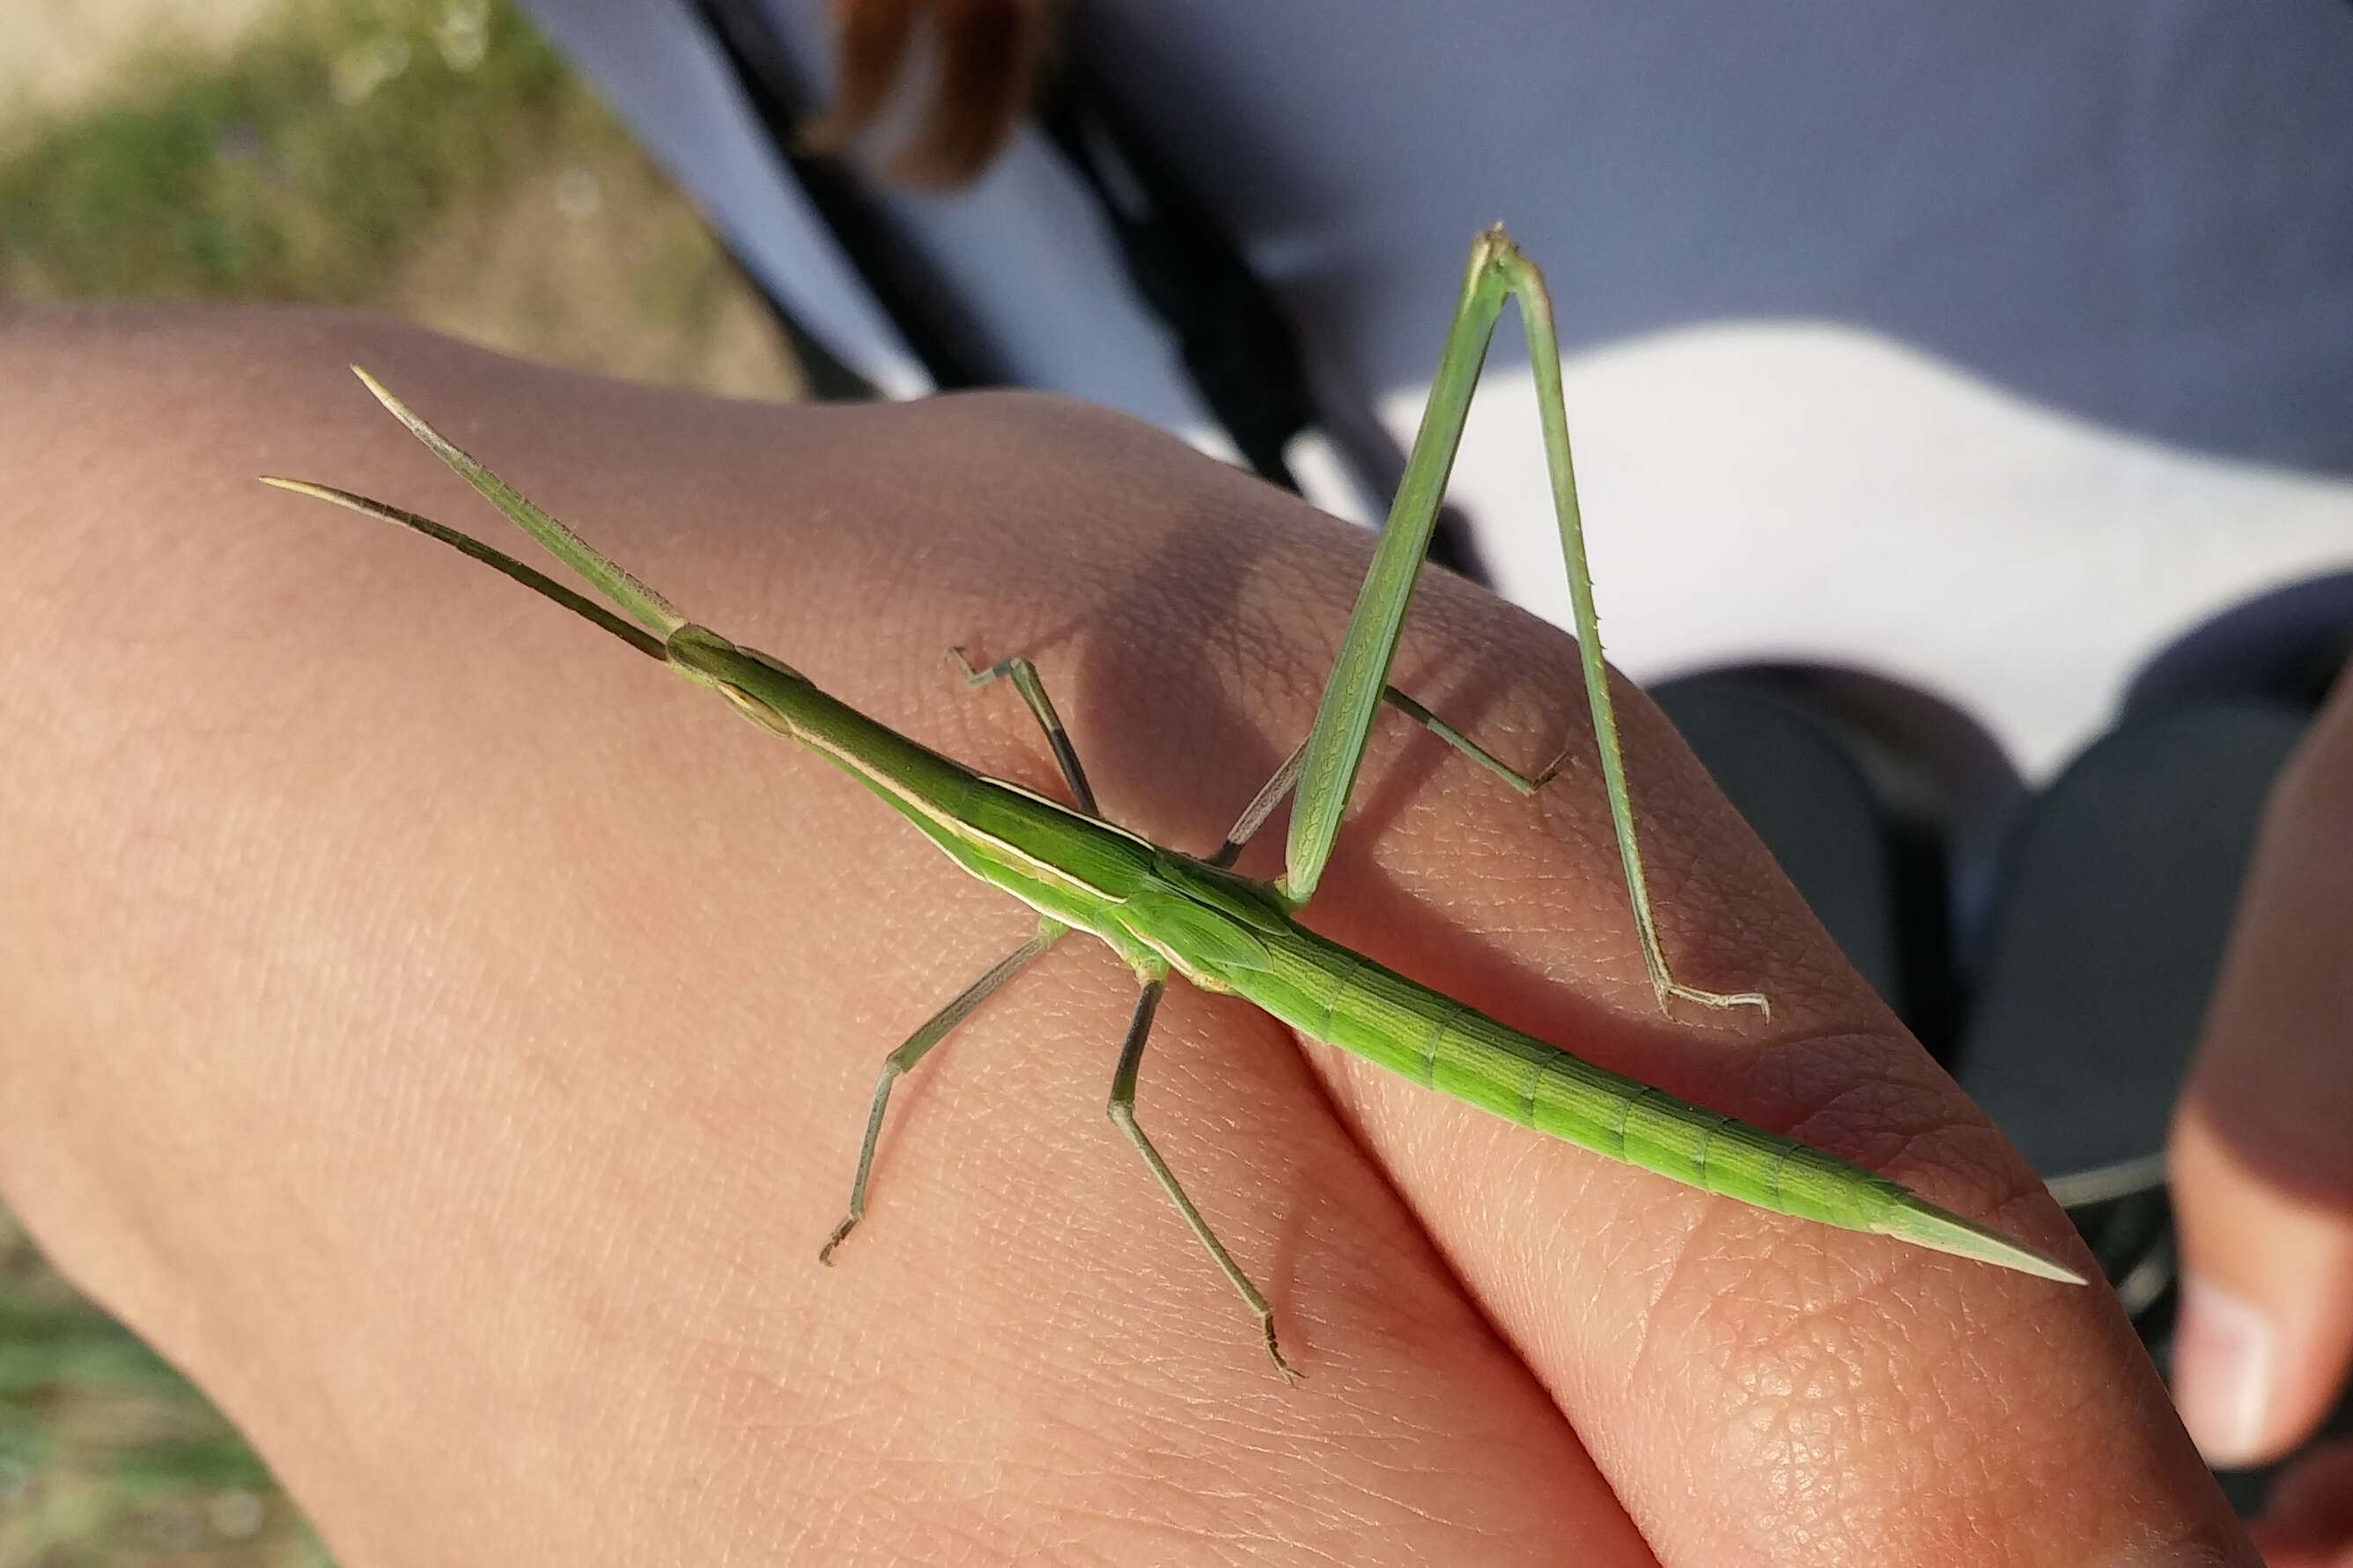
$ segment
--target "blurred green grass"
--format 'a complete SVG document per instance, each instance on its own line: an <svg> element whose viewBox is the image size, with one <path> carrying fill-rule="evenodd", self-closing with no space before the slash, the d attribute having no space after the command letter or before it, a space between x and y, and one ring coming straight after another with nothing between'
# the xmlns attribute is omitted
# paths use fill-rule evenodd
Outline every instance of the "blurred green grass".
<svg viewBox="0 0 2353 1568"><path fill-rule="evenodd" d="M491 0L284 0L283 9L225 60L206 63L165 44L122 63L116 89L76 112L0 127L0 300L29 302L113 299L307 301L380 307L501 349L586 369L752 396L794 396L799 380L776 326L702 221L512 6Z"/></svg>
<svg viewBox="0 0 2353 1568"><path fill-rule="evenodd" d="M299 1512L233 1426L166 1362L57 1277L5 1211L0 1211L0 1563L11 1568L71 1568L131 1560L216 1565L219 1568L310 1568L331 1561Z"/></svg>
<svg viewBox="0 0 2353 1568"><path fill-rule="evenodd" d="M383 308L491 346L575 367L751 396L795 396L799 378L775 323L698 216L513 9L493 0L290 0L226 57L164 41L121 63L76 108L0 121L0 305L102 300L306 301ZM297 1510L231 1426L172 1367L49 1269L15 1220L0 1210L0 1568L68 1568L130 1561L243 1568L304 1568L329 1561Z"/></svg>
<svg viewBox="0 0 2353 1568"><path fill-rule="evenodd" d="M216 69L190 69L168 49L125 61L118 92L64 121L24 125L0 152L0 246L6 292L19 299L117 297L368 300L411 237L451 205L495 188L510 175L515 153L500 132L515 117L544 123L568 96L557 59L502 11L496 16L481 5L291 7Z"/></svg>

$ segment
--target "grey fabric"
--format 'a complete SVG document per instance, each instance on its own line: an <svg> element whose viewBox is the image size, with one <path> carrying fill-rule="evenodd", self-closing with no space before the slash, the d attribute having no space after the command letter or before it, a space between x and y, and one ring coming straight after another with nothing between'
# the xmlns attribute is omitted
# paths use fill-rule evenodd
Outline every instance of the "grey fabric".
<svg viewBox="0 0 2353 1568"><path fill-rule="evenodd" d="M1562 327L1572 347L1711 319L1823 318L1867 326L2102 423L2186 445L2315 468L2353 472L2353 10L2337 0L2112 0L1860 6L1821 0L1735 7L1696 0L1634 7L1514 0L1440 7L1401 0L1306 0L1244 6L1119 0L1071 8L1075 44L1233 226L1263 274L1285 289L1324 355L1366 393L1426 378L1440 308L1469 233L1502 216L1575 288ZM1005 346L1023 378L1169 421L1188 412L1162 378L1121 368L1151 362L1153 348L1069 175L1029 137L974 191L951 198L892 195L893 209ZM839 354L860 367L889 354L889 332L858 310L765 157L754 151L678 0L529 0L529 6ZM813 82L828 76L815 0L771 0L771 13Z"/></svg>
<svg viewBox="0 0 2353 1568"><path fill-rule="evenodd" d="M2353 10L2341 0L2024 0L1605 5L1568 0L1080 1L1067 8L1069 45L1212 207L1298 324L1328 435L1371 489L1410 432L1470 234L1501 217L1553 276L1610 652L1642 680L1724 662L1791 658L1867 667L1931 690L1980 717L2031 776L2047 776L2103 727L2129 673L2174 635L2243 596L2345 564L2353 524ZM1164 332L1133 295L1092 202L1039 136L1027 132L976 188L946 198L877 189L876 199L955 296L1004 372L1218 444ZM811 220L720 75L686 0L525 0L803 322L849 365L896 395L922 390L923 374ZM1453 489L1498 590L1559 621L1567 614L1515 327L1504 329ZM819 0L765 0L818 95L829 77ZM1312 498L1364 515L1325 466L1302 468Z"/></svg>

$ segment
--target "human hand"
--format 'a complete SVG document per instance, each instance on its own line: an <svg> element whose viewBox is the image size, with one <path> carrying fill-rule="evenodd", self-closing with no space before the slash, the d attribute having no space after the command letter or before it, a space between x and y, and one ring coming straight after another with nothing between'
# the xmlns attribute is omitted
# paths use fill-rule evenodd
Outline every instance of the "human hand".
<svg viewBox="0 0 2353 1568"><path fill-rule="evenodd" d="M866 1226L821 1269L881 1055L1031 927L1027 912L960 874L849 781L486 571L252 481L263 471L320 479L486 531L496 521L374 406L341 367L353 358L686 610L950 754L1047 790L1055 775L1009 692L964 692L943 650L1038 658L1110 816L1164 843L1208 847L1306 726L1367 546L1277 492L1116 416L1027 395L842 409L737 405L544 372L348 316L226 314L21 322L0 334L0 926L12 973L0 1009L0 1188L62 1266L187 1368L247 1427L349 1564L522 1560L1467 1562L2188 1564L2252 1560L2113 1299L1753 1210L1549 1142L1293 1037L1237 1001L1174 989L1145 1068L1141 1115L1221 1234L1268 1289L1304 1385L1275 1379L1239 1305L1101 1111L1133 983L1109 955L1075 938L986 1007L898 1095ZM1860 983L1653 710L1629 693L1622 721L1666 946L1689 983L1769 993L1773 1017L1657 1016L1590 768L1524 802L1403 723L1384 725L1311 921L1322 930L1595 1059L1866 1163L2045 1247L2074 1247L2040 1185ZM1537 759L1585 723L1567 639L1442 575L1424 584L1400 679L1482 739Z"/></svg>
<svg viewBox="0 0 2353 1568"><path fill-rule="evenodd" d="M2237 1467L2274 1459L2306 1436L2341 1390L2353 1352L2353 679L2342 679L2273 789L2200 1053L2170 1131L2169 1178L2184 1261L2182 1308L2174 1352L2177 1397L2189 1427L2214 1463ZM2314 1456L2281 1483L2273 1510L2257 1534L2275 1568L2293 1563L2353 1564L2353 1458L2339 1449Z"/></svg>

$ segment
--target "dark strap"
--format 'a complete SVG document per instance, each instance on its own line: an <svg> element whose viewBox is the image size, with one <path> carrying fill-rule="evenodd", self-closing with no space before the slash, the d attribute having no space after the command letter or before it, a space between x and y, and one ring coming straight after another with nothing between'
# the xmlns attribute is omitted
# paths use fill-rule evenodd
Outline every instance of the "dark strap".
<svg viewBox="0 0 2353 1568"><path fill-rule="evenodd" d="M866 288L940 390L1004 384L1006 379L917 250L899 238L885 210L869 195L853 171L837 157L811 154L801 149L799 128L811 118L808 97L769 17L756 0L691 0L732 68L746 101ZM835 367L871 396L873 390L835 362ZM808 335L796 326L792 329L797 349ZM771 298L781 318L790 322L790 313Z"/></svg>
<svg viewBox="0 0 2353 1568"><path fill-rule="evenodd" d="M1300 489L1284 456L1288 442L1318 421L1296 333L1282 308L1209 211L1166 162L1153 153L1081 62L1065 58L1037 111L1041 128L1100 205L1138 298L1176 338L1182 364L1198 395L1255 473L1293 492ZM810 117L810 100L760 0L691 0L733 70L745 100L870 292L941 390L1002 384L1008 379L918 251L900 239L886 212L841 159L803 152L798 130ZM794 342L819 396L871 396L873 390L819 345L771 293L768 303ZM1481 579L1461 519L1450 509L1440 515L1430 558L1475 581Z"/></svg>
<svg viewBox="0 0 2353 1568"><path fill-rule="evenodd" d="M1281 308L1199 200L1162 160L1146 147L1075 61L1064 65L1038 109L1040 126L1097 198L1139 298L1176 337L1184 366L1203 400L1256 473L1287 489L1299 489L1284 458L1284 447L1314 420L1296 335Z"/></svg>

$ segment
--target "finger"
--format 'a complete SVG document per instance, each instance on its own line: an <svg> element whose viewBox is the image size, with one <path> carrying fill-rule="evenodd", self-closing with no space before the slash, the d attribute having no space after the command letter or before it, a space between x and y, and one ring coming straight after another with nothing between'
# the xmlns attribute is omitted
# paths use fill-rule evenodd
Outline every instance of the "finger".
<svg viewBox="0 0 2353 1568"><path fill-rule="evenodd" d="M2199 1057L2171 1132L2170 1176L2184 1258L2183 1316L2177 1336L2175 1379L2181 1413L2204 1452L2218 1465L2248 1465L2282 1453L2313 1426L2343 1381L2353 1352L2353 1147L2343 1132L2353 1121L2353 970L2345 963L2345 933L2353 928L2353 682L2343 681L2284 772L2267 809Z"/></svg>
<svg viewBox="0 0 2353 1568"><path fill-rule="evenodd" d="M2000 1551L2025 1562L2135 1562L2244 1549L2113 1299L1758 1211L1535 1137L1332 1054L1318 1055L1340 1098L1482 1305L1549 1387L1663 1559L1928 1564ZM1643 971L1593 769L1525 804L1400 724L1384 736L1312 918L1332 934L1512 1024L1685 1098L1881 1170L1939 1202L2089 1267L2039 1183L1861 984L1652 709L1628 701L1629 770L1671 961L1687 984L1768 994L1773 1013L1660 1016ZM1574 649L1441 581L1416 610L1425 663L1399 681L1476 734L1514 736L1535 758L1577 732Z"/></svg>
<svg viewBox="0 0 2353 1568"><path fill-rule="evenodd" d="M2353 1563L2353 1444L2335 1444L2306 1456L2275 1480L2264 1512L2250 1531L2268 1568L2345 1568Z"/></svg>

